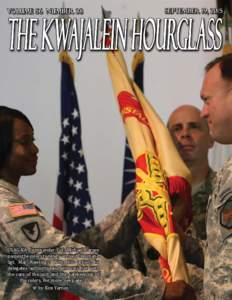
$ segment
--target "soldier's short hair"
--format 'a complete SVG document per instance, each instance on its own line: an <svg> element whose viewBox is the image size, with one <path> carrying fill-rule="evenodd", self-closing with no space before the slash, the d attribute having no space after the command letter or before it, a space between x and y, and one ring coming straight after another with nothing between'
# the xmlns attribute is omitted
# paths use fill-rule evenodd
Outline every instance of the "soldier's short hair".
<svg viewBox="0 0 232 300"><path fill-rule="evenodd" d="M3 167L7 159L10 155L12 150L13 140L13 129L14 119L19 119L24 121L32 128L33 128L31 123L29 120L21 111L4 106L0 106L0 169Z"/></svg>
<svg viewBox="0 0 232 300"><path fill-rule="evenodd" d="M218 57L212 61L207 64L205 68L206 73L207 72L211 69L217 64L219 64L221 72L222 78L225 80L232 81L232 54L228 54L223 56Z"/></svg>

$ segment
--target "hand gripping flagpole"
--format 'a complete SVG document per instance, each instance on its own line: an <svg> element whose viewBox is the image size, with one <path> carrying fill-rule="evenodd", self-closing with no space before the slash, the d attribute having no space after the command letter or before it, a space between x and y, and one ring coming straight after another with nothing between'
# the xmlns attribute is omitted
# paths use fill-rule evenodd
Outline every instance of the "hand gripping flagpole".
<svg viewBox="0 0 232 300"><path fill-rule="evenodd" d="M107 51L107 60L110 73L115 94L118 101L120 112L122 116L126 133L133 157L136 163L136 203L138 211L138 220L144 232L144 235L148 242L159 252L160 256L159 260L164 280L168 282L180 280L189 281L187 269L183 255L179 236L175 229L172 207L170 197L178 195L177 202L184 229L190 223L191 215L190 173L177 152L168 131L157 114L147 101L138 87L129 77L126 65L121 52L117 50L114 51Z"/></svg>

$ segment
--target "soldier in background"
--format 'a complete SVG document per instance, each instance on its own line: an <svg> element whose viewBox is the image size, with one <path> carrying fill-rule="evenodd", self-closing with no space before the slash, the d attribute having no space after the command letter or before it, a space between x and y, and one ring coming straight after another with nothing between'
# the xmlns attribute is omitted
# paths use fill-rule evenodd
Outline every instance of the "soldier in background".
<svg viewBox="0 0 232 300"><path fill-rule="evenodd" d="M206 121L201 117L199 109L191 105L184 105L179 107L171 113L167 125L173 138L175 144L182 158L190 170L192 175L192 203L193 217L192 222L186 233L188 236L185 242L186 261L189 262L188 267L191 280L191 284L196 292L198 299L204 299L203 292L203 270L204 258L201 251L195 248L193 252L187 250L191 244L192 238L196 238L203 241L200 243L204 245L204 240L206 240L206 214L208 199L212 191L215 172L210 168L208 160L208 151L213 145L213 140L210 135L208 126ZM196 263L199 267L195 266Z"/></svg>
<svg viewBox="0 0 232 300"><path fill-rule="evenodd" d="M212 191L212 185L215 172L210 167L208 161L208 151L213 145L213 140L209 133L207 122L200 116L200 110L192 105L184 105L179 107L171 113L168 122L168 128L172 136L174 142L182 158L190 170L192 175L192 194L193 216L192 224L187 233L197 238L204 240L206 239L206 230L205 217L208 198Z"/></svg>

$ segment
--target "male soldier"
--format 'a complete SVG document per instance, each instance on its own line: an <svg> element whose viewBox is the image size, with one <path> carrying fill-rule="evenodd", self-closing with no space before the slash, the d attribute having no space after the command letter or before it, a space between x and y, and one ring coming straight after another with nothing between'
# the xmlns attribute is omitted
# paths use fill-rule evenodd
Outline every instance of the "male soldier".
<svg viewBox="0 0 232 300"><path fill-rule="evenodd" d="M208 151L213 145L213 140L209 133L207 122L201 117L199 109L191 105L184 105L179 107L171 113L168 122L168 127L178 150L182 158L190 170L192 175L192 202L193 216L192 223L186 232L188 236L185 243L186 259L190 264L188 264L189 272L191 279L191 283L199 299L203 299L203 270L194 266L195 263L202 267L204 258L201 251L199 253L198 249L192 249L192 254L188 247L194 248L191 244L192 237L202 240L206 240L206 210L209 196L212 192L213 180L215 176L215 172L209 167L208 158Z"/></svg>
<svg viewBox="0 0 232 300"><path fill-rule="evenodd" d="M227 300L232 299L232 158L230 158L216 175L215 182L212 194L209 199L207 211L207 221L206 225L207 237L207 247L205 255L204 282L204 291L205 299ZM232 144L232 53L215 59L206 66L205 71L206 71L201 90L201 97L204 103L202 111L202 117L206 118L209 126L210 133L214 140L222 144Z"/></svg>
<svg viewBox="0 0 232 300"><path fill-rule="evenodd" d="M79 243L72 241L62 233L51 226L45 219L42 213L36 206L19 195L18 186L21 176L34 174L36 170L38 149L34 142L34 134L32 125L26 116L20 111L1 106L0 111L0 261L1 265L0 282L0 298L8 300L17 299L27 300L40 299L57 299L57 292L62 288L68 289L73 293L88 299L162 299L195 299L191 287L181 281L167 284L165 288L159 282L159 278L155 281L144 276L136 270L126 270L115 261L99 256L90 261L96 269L100 268L100 274L91 272L81 272L80 266L83 266L83 256L91 254L90 250ZM93 243L95 248L99 246L101 254L107 253L110 257L125 249L122 244L126 244L128 240L138 229L136 219L135 204L127 201L116 213L119 217L109 226L107 219L98 225L92 232L100 237L97 240L93 234Z"/></svg>
<svg viewBox="0 0 232 300"><path fill-rule="evenodd" d="M206 122L200 115L200 110L194 106L188 105L184 105L179 107L171 113L168 122L168 127L173 138L175 144L182 158L190 170L192 175L192 194L193 216L191 229L188 230L188 233L200 239L206 240L205 220L206 208L209 195L212 190L212 181L215 174L209 166L208 159L208 151L213 145L213 140L209 134L209 130Z"/></svg>

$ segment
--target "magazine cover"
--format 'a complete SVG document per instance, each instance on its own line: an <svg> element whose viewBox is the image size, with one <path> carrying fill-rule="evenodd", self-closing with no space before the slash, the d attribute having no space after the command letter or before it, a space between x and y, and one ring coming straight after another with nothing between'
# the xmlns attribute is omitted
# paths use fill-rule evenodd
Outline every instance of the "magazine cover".
<svg viewBox="0 0 232 300"><path fill-rule="evenodd" d="M211 68L204 70L207 64L220 56L232 53L231 38L231 1L201 0L113 1L16 1L1 2L1 70L0 75L2 95L0 105L0 224L1 228L0 247L1 266L0 299L207 299L227 299L232 292L230 279L216 279L210 284L210 268L207 264L206 284L203 288L204 253L201 246L207 238L205 220L207 202L215 173L231 154L231 141L215 138L205 119L209 118L206 111L209 95L205 96L206 74ZM225 240L230 236L231 222L230 185L222 201L218 222L222 225L219 240ZM227 285L222 294L219 290L218 284ZM186 236L194 239L186 244ZM227 256L230 271L231 261Z"/></svg>

